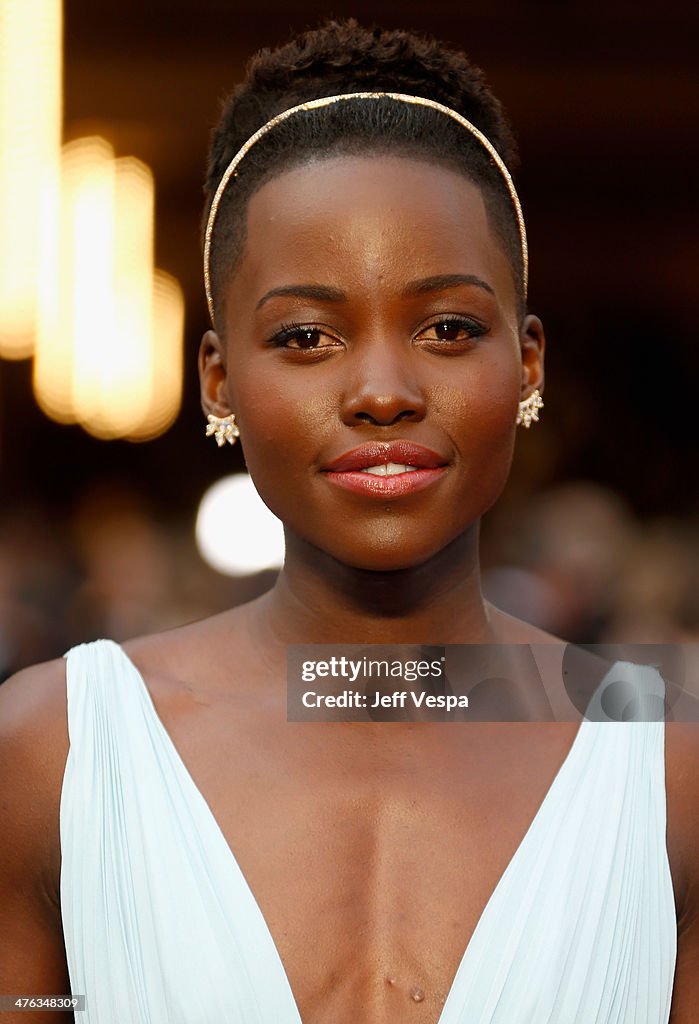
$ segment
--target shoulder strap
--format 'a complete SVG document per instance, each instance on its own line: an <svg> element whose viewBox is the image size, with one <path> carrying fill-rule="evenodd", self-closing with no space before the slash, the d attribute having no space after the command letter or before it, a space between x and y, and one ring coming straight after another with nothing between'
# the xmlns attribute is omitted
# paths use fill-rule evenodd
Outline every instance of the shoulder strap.
<svg viewBox="0 0 699 1024"><path fill-rule="evenodd" d="M118 644L102 640L74 648L66 655L70 746L61 800L61 904L71 991L87 995L83 1024L265 1024L274 1021L301 1024L283 965L262 915L222 833L161 722L141 674Z"/></svg>

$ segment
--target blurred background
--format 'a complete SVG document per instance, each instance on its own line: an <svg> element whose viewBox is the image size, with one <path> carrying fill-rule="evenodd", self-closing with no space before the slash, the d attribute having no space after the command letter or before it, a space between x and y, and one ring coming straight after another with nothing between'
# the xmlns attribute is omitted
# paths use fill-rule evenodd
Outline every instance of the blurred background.
<svg viewBox="0 0 699 1024"><path fill-rule="evenodd" d="M240 448L220 450L205 436L196 378L196 351L208 322L201 278L199 231L207 141L222 99L241 77L246 60L260 46L275 46L330 14L430 33L462 48L483 68L514 123L523 161L518 180L531 246L530 307L547 325L547 379L541 423L520 434L507 492L483 525L483 591L501 608L576 642L679 642L699 639L699 558L696 441L697 380L696 279L699 268L696 169L699 159L699 76L696 59L699 7L688 2L586 4L553 0L425 5L415 0L297 4L219 0L63 0L0 0L0 445L0 680L24 665L60 655L73 643L106 635L117 639L177 625L244 601L267 589L275 578L273 538L261 537L263 558L243 566L227 548L231 535L251 536L257 527L241 525L242 499L220 480L244 471ZM21 273L34 257L42 269L38 306L19 295ZM137 325L104 287L107 276L141 303ZM22 241L37 237L33 254Z"/></svg>

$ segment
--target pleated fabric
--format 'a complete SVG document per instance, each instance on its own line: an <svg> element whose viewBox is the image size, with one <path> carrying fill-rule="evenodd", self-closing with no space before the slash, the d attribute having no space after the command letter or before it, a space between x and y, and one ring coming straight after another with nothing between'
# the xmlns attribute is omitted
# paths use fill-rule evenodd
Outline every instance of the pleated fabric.
<svg viewBox="0 0 699 1024"><path fill-rule="evenodd" d="M69 746L60 804L62 918L72 993L87 995L83 1024L302 1024L279 953L259 907L211 811L161 723L140 673L117 643L103 640L73 648L66 656ZM525 836L494 891L469 942L437 1024L668 1024L677 944L675 907L666 844L664 721L610 722L588 708L571 748ZM663 681L654 669L618 663L641 692L656 694ZM589 705L597 712L604 679Z"/></svg>
<svg viewBox="0 0 699 1024"><path fill-rule="evenodd" d="M60 803L61 867L61 905L71 992L86 995L86 1011L79 1016L83 1024L300 1024L300 1018L278 952L255 900L209 808L186 769L161 722L142 678L120 647L111 641L99 641L72 649L67 656L68 727L70 744Z"/></svg>

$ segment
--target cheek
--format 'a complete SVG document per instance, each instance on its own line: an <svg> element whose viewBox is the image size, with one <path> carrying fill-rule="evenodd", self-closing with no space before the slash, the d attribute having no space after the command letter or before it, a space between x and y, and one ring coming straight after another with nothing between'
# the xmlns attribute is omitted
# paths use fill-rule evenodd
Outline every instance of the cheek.
<svg viewBox="0 0 699 1024"><path fill-rule="evenodd" d="M327 390L297 389L288 383L282 386L270 380L265 386L256 390L246 389L238 405L237 422L248 435L251 445L261 457L283 457L284 451L293 452L298 456L307 450L311 458L322 445L328 426L338 420L338 397Z"/></svg>
<svg viewBox="0 0 699 1024"><path fill-rule="evenodd" d="M470 362L467 367L448 388L441 388L441 394L436 396L435 405L440 405L447 409L454 433L453 439L461 454L467 454L490 457L501 448L506 439L514 436L515 421L520 391L520 369L518 361L508 353L501 350L486 353L481 357Z"/></svg>
<svg viewBox="0 0 699 1024"><path fill-rule="evenodd" d="M293 373L278 381L265 373L250 373L238 377L230 399L241 433L241 442L248 471L260 495L271 510L279 515L282 502L286 513L295 502L295 495L303 493L302 483L311 472L322 448L327 427L337 421L337 399L324 390L317 392L302 384L302 373L295 380Z"/></svg>
<svg viewBox="0 0 699 1024"><path fill-rule="evenodd" d="M458 478L455 482L455 500L451 511L459 523L465 515L467 521L474 521L487 512L499 498L510 471L515 446L517 409L520 393L520 370L517 360L500 355L472 362L460 386L445 390L440 400L450 411L446 418L452 442L457 453Z"/></svg>

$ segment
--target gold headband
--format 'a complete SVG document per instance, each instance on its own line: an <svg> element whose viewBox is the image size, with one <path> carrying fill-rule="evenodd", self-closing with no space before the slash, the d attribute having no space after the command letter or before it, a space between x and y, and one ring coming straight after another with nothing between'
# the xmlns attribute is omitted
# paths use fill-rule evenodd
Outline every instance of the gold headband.
<svg viewBox="0 0 699 1024"><path fill-rule="evenodd" d="M525 226L520 202L511 177L503 161L487 137L467 119L451 108L431 99L409 94L386 92L354 92L319 98L292 106L269 120L246 141L229 163L220 181L210 207L204 239L204 279L207 302L211 323L215 328L210 273L210 259L212 234L219 206L225 189L240 162L256 142L278 124L297 112L315 109L351 99L372 99L385 97L415 105L428 107L442 112L458 122L482 144L503 176L515 209L520 234L523 265L523 286L526 299L528 280L528 252Z"/></svg>

